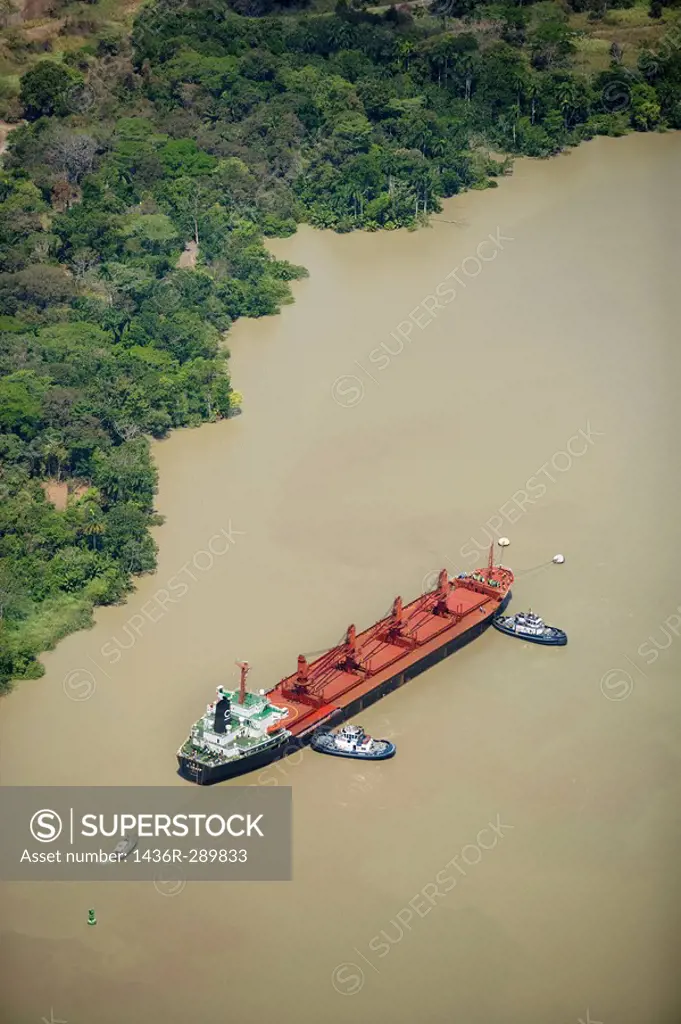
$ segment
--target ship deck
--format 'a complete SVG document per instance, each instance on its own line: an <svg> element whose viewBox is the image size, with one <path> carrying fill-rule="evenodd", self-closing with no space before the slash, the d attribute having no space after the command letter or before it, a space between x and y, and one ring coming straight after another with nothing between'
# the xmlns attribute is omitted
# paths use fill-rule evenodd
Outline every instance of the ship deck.
<svg viewBox="0 0 681 1024"><path fill-rule="evenodd" d="M302 736L314 729L334 713L389 683L423 660L455 642L477 626L490 620L498 611L509 591L514 577L510 570L500 567L486 568L466 579L449 580L445 572L441 573L438 588L403 607L400 598L396 599L392 613L361 633L355 633L353 625L349 628L345 644L339 645L309 664L301 656L297 672L282 680L266 695L271 703L288 711L288 717L279 724L296 736Z"/></svg>

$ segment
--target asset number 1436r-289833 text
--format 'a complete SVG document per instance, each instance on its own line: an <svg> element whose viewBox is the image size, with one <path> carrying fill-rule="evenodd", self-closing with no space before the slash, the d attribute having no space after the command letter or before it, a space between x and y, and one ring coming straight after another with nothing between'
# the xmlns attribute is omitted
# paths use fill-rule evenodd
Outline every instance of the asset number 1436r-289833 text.
<svg viewBox="0 0 681 1024"><path fill-rule="evenodd" d="M243 863L247 861L247 851L243 849L191 849L187 852L176 849L161 849L134 850L129 858L136 863L237 863Z"/></svg>

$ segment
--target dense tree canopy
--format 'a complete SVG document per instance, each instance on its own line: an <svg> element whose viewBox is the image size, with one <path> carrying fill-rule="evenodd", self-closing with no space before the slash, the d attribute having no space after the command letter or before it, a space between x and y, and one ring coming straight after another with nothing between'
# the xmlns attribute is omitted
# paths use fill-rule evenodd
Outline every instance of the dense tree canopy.
<svg viewBox="0 0 681 1024"><path fill-rule="evenodd" d="M22 77L20 97L26 117L32 120L44 115L69 113L69 94L82 80L81 76L60 64L45 60L37 64Z"/></svg>

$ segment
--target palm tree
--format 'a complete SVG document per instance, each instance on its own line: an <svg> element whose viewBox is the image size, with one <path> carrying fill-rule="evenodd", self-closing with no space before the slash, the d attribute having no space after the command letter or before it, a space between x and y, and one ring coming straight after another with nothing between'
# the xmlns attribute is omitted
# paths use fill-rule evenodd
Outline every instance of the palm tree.
<svg viewBox="0 0 681 1024"><path fill-rule="evenodd" d="M513 85L516 92L516 102L518 107L521 108L522 104L522 99L526 89L527 81L525 74L522 70L517 70L513 75Z"/></svg>
<svg viewBox="0 0 681 1024"><path fill-rule="evenodd" d="M441 136L435 136L430 144L430 155L437 160L438 171L442 169L442 159L447 152L448 146L447 140Z"/></svg>
<svg viewBox="0 0 681 1024"><path fill-rule="evenodd" d="M429 126L425 126L418 130L415 141L423 156L426 157L426 150L429 154L435 137Z"/></svg>
<svg viewBox="0 0 681 1024"><path fill-rule="evenodd" d="M525 93L531 104L531 124L535 125L536 109L536 103L539 92L539 82L536 76L531 75L526 82L525 89Z"/></svg>
<svg viewBox="0 0 681 1024"><path fill-rule="evenodd" d="M101 516L101 511L97 506L89 505L85 511L85 520L81 528L81 533L90 540L95 551L98 546L98 539L105 531L105 524Z"/></svg>
<svg viewBox="0 0 681 1024"><path fill-rule="evenodd" d="M465 76L465 102L471 102L472 87L475 64L471 57L466 56L461 62L461 66Z"/></svg>
<svg viewBox="0 0 681 1024"><path fill-rule="evenodd" d="M352 196L354 207L354 212L355 220L363 217L364 209L365 194L363 189L356 185L352 189Z"/></svg>
<svg viewBox="0 0 681 1024"><path fill-rule="evenodd" d="M512 135L514 148L516 148L516 141L517 123L521 115L520 103L513 103L510 109L510 116L512 120Z"/></svg>
<svg viewBox="0 0 681 1024"><path fill-rule="evenodd" d="M575 111L577 100L577 95L574 82L568 80L563 82L559 83L557 93L559 102L564 118L565 129L569 131L570 114Z"/></svg>
<svg viewBox="0 0 681 1024"><path fill-rule="evenodd" d="M401 61L404 63L404 70L408 72L409 66L409 60L415 49L414 44L408 40L404 40L399 43L399 53Z"/></svg>
<svg viewBox="0 0 681 1024"><path fill-rule="evenodd" d="M445 82L446 80L446 73L448 61L447 55L441 52L438 52L433 56L432 61L433 65L437 68L437 78L438 88L441 88L442 82L442 71L445 70Z"/></svg>
<svg viewBox="0 0 681 1024"><path fill-rule="evenodd" d="M58 482L61 480L61 468L68 458L69 452L58 437L53 436L45 439L42 448L42 454L46 461L46 468L49 475L53 468Z"/></svg>

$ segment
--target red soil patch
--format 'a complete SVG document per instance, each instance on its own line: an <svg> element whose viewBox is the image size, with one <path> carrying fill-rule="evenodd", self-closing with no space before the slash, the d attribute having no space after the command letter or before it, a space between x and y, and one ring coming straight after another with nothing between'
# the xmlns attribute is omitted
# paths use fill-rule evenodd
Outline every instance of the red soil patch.
<svg viewBox="0 0 681 1024"><path fill-rule="evenodd" d="M69 486L67 481L60 481L50 480L41 484L47 499L54 505L57 510L62 511L66 509L68 500L70 494L75 498L81 497L88 489L87 485L80 484L76 485L69 492Z"/></svg>
<svg viewBox="0 0 681 1024"><path fill-rule="evenodd" d="M194 240L187 242L184 251L179 258L177 264L177 268L194 269L197 263L198 251L198 246Z"/></svg>
<svg viewBox="0 0 681 1024"><path fill-rule="evenodd" d="M50 481L41 483L41 485L47 498L59 511L63 511L66 507L68 498L68 484L65 482Z"/></svg>

